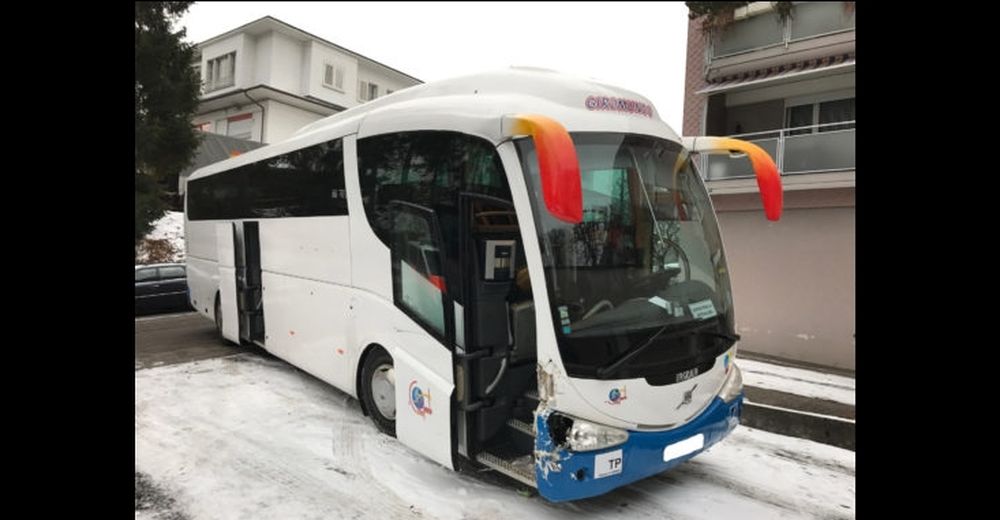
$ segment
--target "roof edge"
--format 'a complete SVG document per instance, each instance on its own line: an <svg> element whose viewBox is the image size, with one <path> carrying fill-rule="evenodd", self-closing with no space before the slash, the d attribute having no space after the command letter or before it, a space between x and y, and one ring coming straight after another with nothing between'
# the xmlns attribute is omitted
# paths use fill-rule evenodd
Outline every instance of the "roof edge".
<svg viewBox="0 0 1000 520"><path fill-rule="evenodd" d="M418 82L422 84L425 82L413 76L356 52L322 38L274 17L270 15L267 15L242 25L238 27L195 44L199 51L202 46L207 45L216 41L233 35L254 24L269 20L301 34L306 37L317 40L325 44L370 62L374 64Z"/></svg>

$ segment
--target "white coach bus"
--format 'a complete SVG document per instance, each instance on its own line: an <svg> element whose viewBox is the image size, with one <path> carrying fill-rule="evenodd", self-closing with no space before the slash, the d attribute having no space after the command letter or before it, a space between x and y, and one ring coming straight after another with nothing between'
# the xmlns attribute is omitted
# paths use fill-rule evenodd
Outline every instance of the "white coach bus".
<svg viewBox="0 0 1000 520"><path fill-rule="evenodd" d="M738 423L743 395L740 373L733 361L737 339L729 277L715 213L690 153L745 154L755 168L767 217L776 221L783 205L780 178L771 158L754 144L717 137L680 138L660 119L650 101L628 90L546 71L513 69L416 86L312 123L291 138L203 168L191 176L186 187L187 268L191 302L230 341L259 346L355 397L380 430L446 467L487 467L532 486L552 502L590 497L671 468L723 439Z"/></svg>

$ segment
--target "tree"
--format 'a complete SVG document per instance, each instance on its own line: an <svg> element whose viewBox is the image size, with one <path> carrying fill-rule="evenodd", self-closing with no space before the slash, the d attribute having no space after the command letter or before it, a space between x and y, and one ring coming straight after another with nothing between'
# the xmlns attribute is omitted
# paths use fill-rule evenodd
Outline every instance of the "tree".
<svg viewBox="0 0 1000 520"><path fill-rule="evenodd" d="M167 194L177 184L179 172L189 164L199 143L199 137L190 123L197 106L201 80L191 66L194 56L194 47L182 41L186 33L185 29L172 30L173 24L194 2L136 2L135 7L135 240L136 247L150 230L152 223L163 215L166 209L177 205Z"/></svg>

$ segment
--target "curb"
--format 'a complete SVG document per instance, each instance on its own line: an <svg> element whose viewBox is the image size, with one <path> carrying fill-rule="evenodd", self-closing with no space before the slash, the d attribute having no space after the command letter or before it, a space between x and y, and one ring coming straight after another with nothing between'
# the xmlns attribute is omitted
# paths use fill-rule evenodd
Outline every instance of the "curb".
<svg viewBox="0 0 1000 520"><path fill-rule="evenodd" d="M745 426L775 433L802 438L855 451L855 420L788 408L753 401L745 398L740 423Z"/></svg>

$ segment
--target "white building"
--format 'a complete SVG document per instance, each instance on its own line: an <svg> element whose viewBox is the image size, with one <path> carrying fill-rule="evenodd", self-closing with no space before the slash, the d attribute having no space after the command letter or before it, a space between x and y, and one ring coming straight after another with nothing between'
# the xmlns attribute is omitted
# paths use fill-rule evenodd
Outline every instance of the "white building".
<svg viewBox="0 0 1000 520"><path fill-rule="evenodd" d="M344 48L271 17L267 16L198 44L198 61L195 65L202 78L201 102L192 123L200 130L265 143L278 142L288 137L304 125L367 101L421 83L419 79Z"/></svg>

